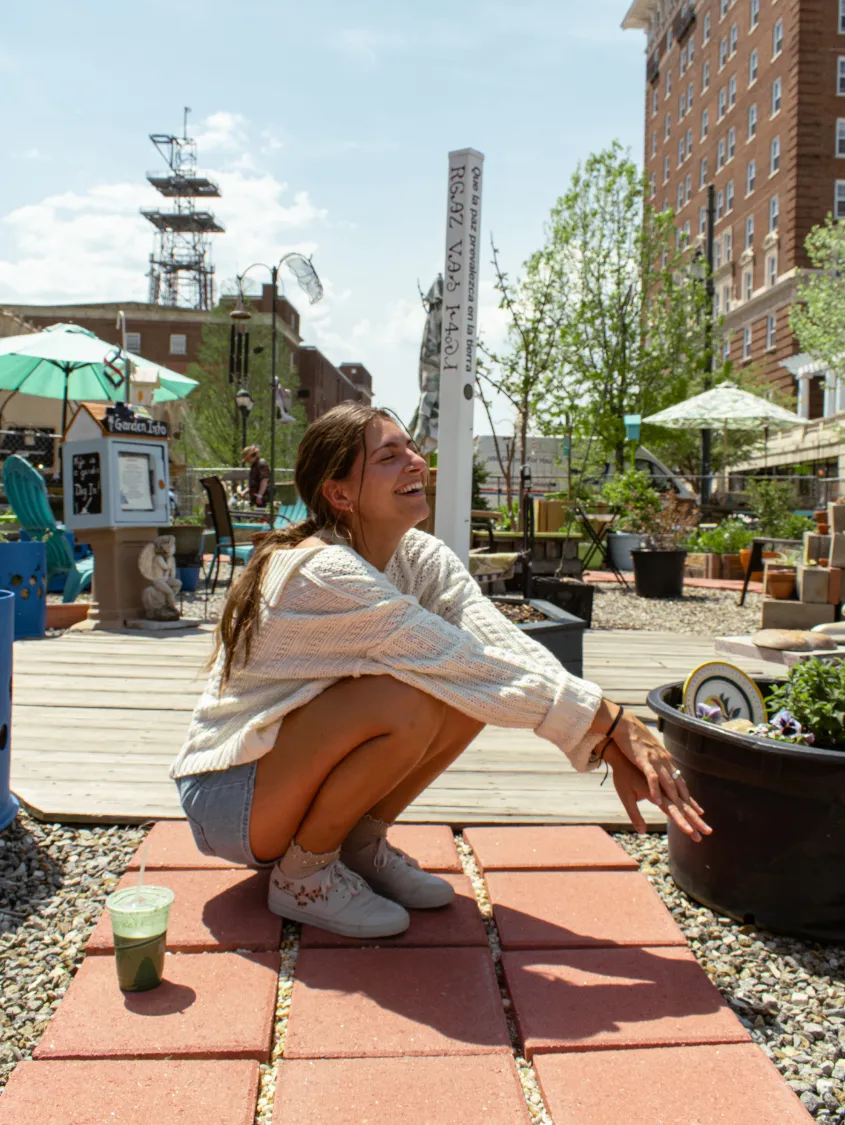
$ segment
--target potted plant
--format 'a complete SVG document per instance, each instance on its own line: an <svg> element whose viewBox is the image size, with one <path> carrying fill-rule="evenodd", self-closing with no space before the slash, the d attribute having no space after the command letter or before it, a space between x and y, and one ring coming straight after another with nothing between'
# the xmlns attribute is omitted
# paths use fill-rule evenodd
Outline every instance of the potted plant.
<svg viewBox="0 0 845 1125"><path fill-rule="evenodd" d="M722 913L760 927L820 941L845 941L845 710L845 661L809 658L793 666L785 682L755 680L766 701L769 720L759 728L741 720L725 720L719 707L703 707L696 718L681 711L683 684L667 684L649 693L648 706L656 713L665 744L697 800L706 808L714 834L695 845L670 822L668 830L670 865L675 882L697 900Z"/></svg>
<svg viewBox="0 0 845 1125"><path fill-rule="evenodd" d="M648 598L680 598L683 594L684 571L687 552L682 545L688 540L690 531L697 524L698 512L690 505L671 496L656 512L649 512L645 520L645 546L632 552L635 586L638 596Z"/></svg>
<svg viewBox="0 0 845 1125"><path fill-rule="evenodd" d="M801 541L804 531L816 531L815 520L795 514L793 508L794 494L792 486L785 481L758 479L749 482L748 490L751 509L757 521L756 535L776 539ZM747 569L751 555L751 546L740 552L743 570ZM762 572L754 572L751 576L752 581L762 581ZM763 558L777 558L777 552L764 552Z"/></svg>
<svg viewBox="0 0 845 1125"><path fill-rule="evenodd" d="M608 535L608 550L610 559L617 569L629 571L634 569L632 551L642 545L643 538L654 516L661 510L660 494L652 487L650 476L642 471L631 469L609 479L603 486L601 494L607 504L617 515L615 530Z"/></svg>

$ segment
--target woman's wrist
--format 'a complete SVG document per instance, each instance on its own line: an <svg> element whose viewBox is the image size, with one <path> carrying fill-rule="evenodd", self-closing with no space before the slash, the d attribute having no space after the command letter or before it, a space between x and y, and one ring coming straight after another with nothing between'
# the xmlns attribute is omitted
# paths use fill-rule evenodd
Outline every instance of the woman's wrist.
<svg viewBox="0 0 845 1125"><path fill-rule="evenodd" d="M596 712L590 729L590 733L602 735L604 737L610 737L615 734L623 720L623 709L621 705L613 703L607 699L603 699Z"/></svg>

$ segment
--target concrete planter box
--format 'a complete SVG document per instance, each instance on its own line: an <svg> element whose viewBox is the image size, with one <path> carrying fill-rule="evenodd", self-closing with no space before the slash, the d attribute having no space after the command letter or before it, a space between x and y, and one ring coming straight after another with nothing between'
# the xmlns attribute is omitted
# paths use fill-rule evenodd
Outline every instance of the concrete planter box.
<svg viewBox="0 0 845 1125"><path fill-rule="evenodd" d="M689 553L687 557L685 568L686 577L697 578L742 580L744 576L744 571L738 554Z"/></svg>
<svg viewBox="0 0 845 1125"><path fill-rule="evenodd" d="M547 620L540 622L533 622L517 625L521 630L548 649L570 673L580 678L583 677L583 636L586 626L584 621L542 599L530 599L528 604L543 614ZM515 598L497 598L493 601L508 601L520 604L523 599Z"/></svg>

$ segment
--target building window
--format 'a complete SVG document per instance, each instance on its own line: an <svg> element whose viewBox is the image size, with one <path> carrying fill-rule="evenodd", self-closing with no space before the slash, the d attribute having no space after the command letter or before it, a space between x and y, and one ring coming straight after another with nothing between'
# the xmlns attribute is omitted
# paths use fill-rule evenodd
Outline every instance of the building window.
<svg viewBox="0 0 845 1125"><path fill-rule="evenodd" d="M748 82L749 86L753 85L756 81L758 76L759 60L758 50L755 48L751 53L749 57L749 71Z"/></svg>
<svg viewBox="0 0 845 1125"><path fill-rule="evenodd" d="M726 213L731 213L734 206L734 181L730 180L727 184L725 190L725 209Z"/></svg>
<svg viewBox="0 0 845 1125"><path fill-rule="evenodd" d="M754 218L753 214L746 217L745 230L745 249L747 250L753 248L754 234Z"/></svg>
<svg viewBox="0 0 845 1125"><path fill-rule="evenodd" d="M766 350L769 351L774 349L776 345L776 318L774 314L768 314L766 322Z"/></svg>
<svg viewBox="0 0 845 1125"><path fill-rule="evenodd" d="M845 0L839 0L839 34L845 34Z"/></svg>
<svg viewBox="0 0 845 1125"><path fill-rule="evenodd" d="M667 41L666 45L667 53L671 48L674 42L673 31L671 25L667 28Z"/></svg>
<svg viewBox="0 0 845 1125"><path fill-rule="evenodd" d="M776 78L772 85L772 96L771 100L772 104L771 113L773 117L780 111L782 103L782 78Z"/></svg>
<svg viewBox="0 0 845 1125"><path fill-rule="evenodd" d="M699 189L703 188L706 184L707 176L707 157L702 157L700 161L699 176Z"/></svg>
<svg viewBox="0 0 845 1125"><path fill-rule="evenodd" d="M841 157L845 156L845 119L838 119L836 127L836 141L835 152L837 157Z"/></svg>
<svg viewBox="0 0 845 1125"><path fill-rule="evenodd" d="M678 168L682 165L684 159L685 149L685 142L683 136L678 143Z"/></svg>
<svg viewBox="0 0 845 1125"><path fill-rule="evenodd" d="M717 172L721 171L726 162L725 158L726 154L726 142L724 138L722 138L718 141L717 152Z"/></svg>
<svg viewBox="0 0 845 1125"><path fill-rule="evenodd" d="M720 190L716 192L715 207L716 221L720 221L722 219L724 211L724 192Z"/></svg>
<svg viewBox="0 0 845 1125"><path fill-rule="evenodd" d="M678 113L679 117L679 121L683 120L686 112L686 93L681 93L679 97L679 109Z"/></svg>
<svg viewBox="0 0 845 1125"><path fill-rule="evenodd" d="M757 129L757 117L758 117L756 104L752 104L748 110L748 139L751 140L756 135Z"/></svg>
<svg viewBox="0 0 845 1125"><path fill-rule="evenodd" d="M783 19L776 20L773 30L773 48L772 59L776 58L782 51L783 47Z"/></svg>
<svg viewBox="0 0 845 1125"><path fill-rule="evenodd" d="M737 83L736 76L732 76L729 81L728 86L728 108L732 108L735 106L737 98Z"/></svg>
<svg viewBox="0 0 845 1125"><path fill-rule="evenodd" d="M777 281L777 253L775 252L768 255L766 261L766 286L773 287Z"/></svg>
<svg viewBox="0 0 845 1125"><path fill-rule="evenodd" d="M751 299L753 292L753 270L748 269L743 272L743 298L746 302Z"/></svg>
<svg viewBox="0 0 845 1125"><path fill-rule="evenodd" d="M774 175L779 170L780 164L780 152L781 146L779 137L775 137L771 142L770 149L770 175Z"/></svg>
<svg viewBox="0 0 845 1125"><path fill-rule="evenodd" d="M722 290L723 304L725 314L729 313L731 306L731 289L730 285L724 285Z"/></svg>
<svg viewBox="0 0 845 1125"><path fill-rule="evenodd" d="M661 267L664 271L666 269L668 261L668 250L664 249L661 255Z"/></svg>
<svg viewBox="0 0 845 1125"><path fill-rule="evenodd" d="M677 198L676 211L680 212L684 205L684 187L683 182L679 182L677 186Z"/></svg>
<svg viewBox="0 0 845 1125"><path fill-rule="evenodd" d="M845 96L845 56L840 56L838 59L837 86L837 92L838 96Z"/></svg>
<svg viewBox="0 0 845 1125"><path fill-rule="evenodd" d="M692 129L688 129L686 136L686 159L690 158L692 154L693 142L693 134Z"/></svg>
<svg viewBox="0 0 845 1125"><path fill-rule="evenodd" d="M731 58L736 53L738 44L738 28L735 23L731 28L729 34L729 54Z"/></svg>
<svg viewBox="0 0 845 1125"><path fill-rule="evenodd" d="M752 160L747 164L746 183L746 194L747 196L753 193L755 189L756 173L756 162Z"/></svg>
<svg viewBox="0 0 845 1125"><path fill-rule="evenodd" d="M683 240L684 246L688 245L690 238L690 221L688 220L684 222L683 231Z"/></svg>
<svg viewBox="0 0 845 1125"><path fill-rule="evenodd" d="M652 93L652 117L656 116L658 111L658 94L656 88Z"/></svg>
<svg viewBox="0 0 845 1125"><path fill-rule="evenodd" d="M126 347L129 352L135 354L139 354L141 350L141 333L137 332L126 332Z"/></svg>
<svg viewBox="0 0 845 1125"><path fill-rule="evenodd" d="M714 294L714 313L717 318L720 314L720 296L718 290Z"/></svg>
<svg viewBox="0 0 845 1125"><path fill-rule="evenodd" d="M742 361L747 361L751 359L752 345L752 327L747 325L743 327Z"/></svg>
<svg viewBox="0 0 845 1125"><path fill-rule="evenodd" d="M728 132L727 139L727 158L728 162L734 158L736 150L736 127L731 127Z"/></svg>
<svg viewBox="0 0 845 1125"><path fill-rule="evenodd" d="M750 11L750 30L754 30L759 23L760 5L760 0L751 0Z"/></svg>
<svg viewBox="0 0 845 1125"><path fill-rule="evenodd" d="M711 35L711 16L709 12L704 16L703 27L703 45L705 45L709 42ZM840 9L845 9L845 0L841 0L840 5ZM843 17L840 15L840 23L843 24ZM845 25L839 29L845 32Z"/></svg>
<svg viewBox="0 0 845 1125"><path fill-rule="evenodd" d="M701 116L701 139L703 140L707 137L709 130L709 109L703 109Z"/></svg>
<svg viewBox="0 0 845 1125"><path fill-rule="evenodd" d="M687 65L687 51L686 47L683 47L680 52L680 73L682 77L685 72Z"/></svg>
<svg viewBox="0 0 845 1125"><path fill-rule="evenodd" d="M720 0L720 20L724 19L727 13L728 7L728 0Z"/></svg>
<svg viewBox="0 0 845 1125"><path fill-rule="evenodd" d="M690 35L688 42L688 62L690 65L693 63L694 55L694 36Z"/></svg>
<svg viewBox="0 0 845 1125"><path fill-rule="evenodd" d="M720 239L715 239L713 248L714 252L714 270L718 270L722 264L722 245Z"/></svg>
<svg viewBox="0 0 845 1125"><path fill-rule="evenodd" d="M169 341L169 351L170 355L174 355L183 356L187 354L187 336L183 334L171 334Z"/></svg>
<svg viewBox="0 0 845 1125"><path fill-rule="evenodd" d="M769 231L772 232L778 228L779 222L779 197L776 195L771 197L769 204Z"/></svg>
<svg viewBox="0 0 845 1125"><path fill-rule="evenodd" d="M726 113L727 97L726 89L724 87L719 91L718 98L718 120L721 121L724 117Z"/></svg>
<svg viewBox="0 0 845 1125"><path fill-rule="evenodd" d="M723 37L720 41L719 48L719 71L726 65L728 54L728 42L727 37Z"/></svg>
<svg viewBox="0 0 845 1125"><path fill-rule="evenodd" d="M726 364L730 359L730 341L729 337L725 337L723 341L723 349L722 347L723 360Z"/></svg>
<svg viewBox="0 0 845 1125"><path fill-rule="evenodd" d="M667 140L669 138L671 131L671 116L668 112L665 117L664 128L664 140Z"/></svg>
<svg viewBox="0 0 845 1125"><path fill-rule="evenodd" d="M707 222L707 211L706 207L700 207L699 214L698 232L701 236L706 232Z"/></svg>
<svg viewBox="0 0 845 1125"><path fill-rule="evenodd" d="M654 199L656 192L656 174L652 172L651 179L651 183L650 198Z"/></svg>
<svg viewBox="0 0 845 1125"><path fill-rule="evenodd" d="M668 181L670 173L670 159L668 154L663 157L664 159L663 180L664 184Z"/></svg>
<svg viewBox="0 0 845 1125"><path fill-rule="evenodd" d="M691 199L692 193L692 176L688 173L685 179L685 203L689 203Z"/></svg>
<svg viewBox="0 0 845 1125"><path fill-rule="evenodd" d="M732 231L729 230L724 233L723 242L724 240L724 258L725 262L730 262L732 259Z"/></svg>
<svg viewBox="0 0 845 1125"><path fill-rule="evenodd" d="M652 159L656 154L657 146L657 136L656 131L653 131L651 141L651 155Z"/></svg>
<svg viewBox="0 0 845 1125"><path fill-rule="evenodd" d="M691 112L693 107L694 85L692 82L690 82L687 89L687 112Z"/></svg>
<svg viewBox="0 0 845 1125"><path fill-rule="evenodd" d="M835 187L834 216L836 220L845 218L845 180L837 180Z"/></svg>
<svg viewBox="0 0 845 1125"><path fill-rule="evenodd" d="M702 92L706 91L709 87L710 83L710 65L709 60L702 65Z"/></svg>
<svg viewBox="0 0 845 1125"><path fill-rule="evenodd" d="M669 97L671 93L671 72L667 70L665 78L665 97Z"/></svg>

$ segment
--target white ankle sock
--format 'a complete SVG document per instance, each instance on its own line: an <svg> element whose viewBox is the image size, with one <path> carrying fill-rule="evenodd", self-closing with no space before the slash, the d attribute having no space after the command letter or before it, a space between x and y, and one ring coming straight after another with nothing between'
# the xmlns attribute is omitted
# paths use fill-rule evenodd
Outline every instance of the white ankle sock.
<svg viewBox="0 0 845 1125"><path fill-rule="evenodd" d="M369 814L365 814L357 824L351 829L343 843L343 848L352 851L359 851L380 838L385 836L390 826L389 822L384 821Z"/></svg>
<svg viewBox="0 0 845 1125"><path fill-rule="evenodd" d="M279 861L280 871L288 878L297 878L304 879L327 867L339 857L339 849L326 853L319 854L308 852L292 841L288 849Z"/></svg>

